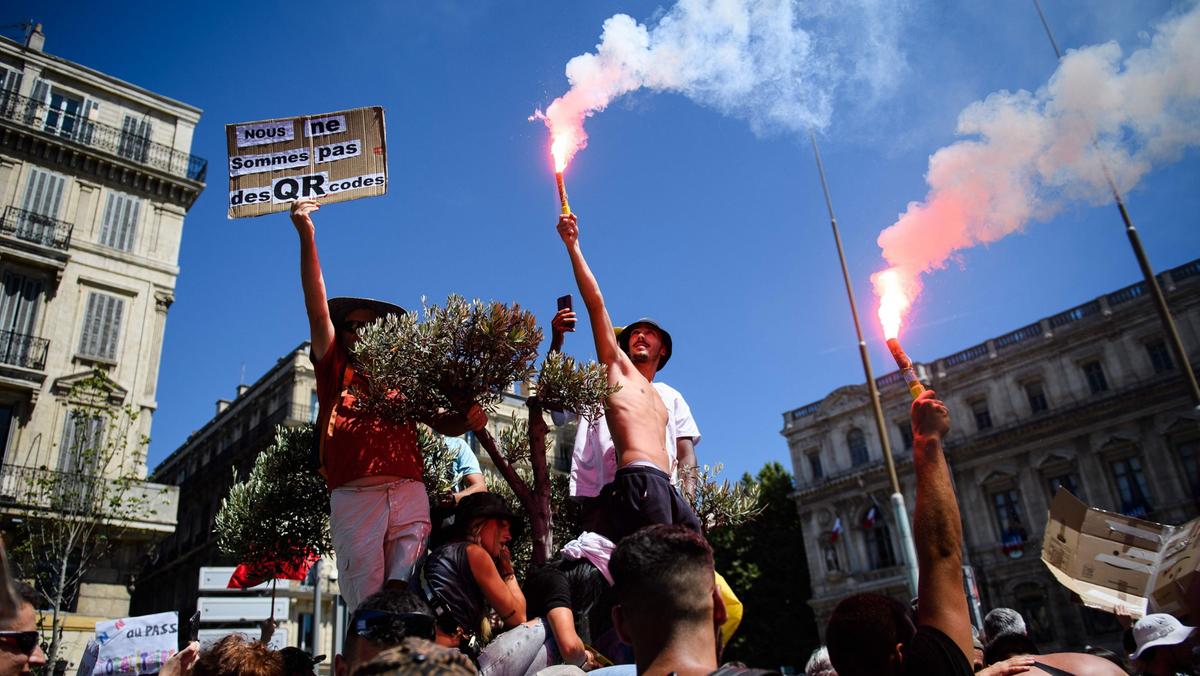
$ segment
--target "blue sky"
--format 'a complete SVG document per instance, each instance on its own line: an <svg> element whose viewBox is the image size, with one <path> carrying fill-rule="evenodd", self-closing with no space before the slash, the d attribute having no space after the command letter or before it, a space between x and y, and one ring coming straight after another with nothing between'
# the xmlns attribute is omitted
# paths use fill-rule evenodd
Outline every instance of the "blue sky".
<svg viewBox="0 0 1200 676"><path fill-rule="evenodd" d="M548 322L557 296L576 290L555 226L557 207L544 127L525 118L565 91L564 64L595 46L605 18L619 12L650 20L661 6L655 2L462 2L36 3L20 0L2 12L6 24L32 17L45 24L46 50L204 109L192 151L210 160L209 184L186 220L176 298L168 320L150 455L152 467L211 417L215 399L232 397L243 366L249 383L306 336L294 231L284 215L233 221L225 219L224 124L369 105L386 107L391 187L386 197L328 206L317 215L318 240L330 295L374 295L413 308L422 295L437 303L449 293L521 303ZM780 414L863 378L810 147L805 139L785 134L756 136L747 125L677 95L641 92L625 97L587 123L591 141L568 170L568 189L581 223L581 241L617 323L651 314L673 332L676 351L662 377L686 396L705 436L697 452L703 463L723 462L732 477L775 459L788 464ZM909 2L896 41L901 74L890 91L872 101L840 96L820 142L877 373L889 371L874 317L868 275L884 266L874 239L914 200L924 199L928 155L954 141L955 120L966 105L1000 89L1035 89L1057 66L1031 2ZM904 343L915 360L935 359L1140 279L1114 207L1077 204L998 243L964 252L958 264L931 276ZM1154 169L1126 199L1156 269L1172 267L1200 255L1195 214L1200 213L1200 159L1193 149L1176 162ZM1061 45L1068 48L1112 40L1136 48L1173 2L1109 0L1043 0ZM584 326L566 348L589 358L595 353Z"/></svg>

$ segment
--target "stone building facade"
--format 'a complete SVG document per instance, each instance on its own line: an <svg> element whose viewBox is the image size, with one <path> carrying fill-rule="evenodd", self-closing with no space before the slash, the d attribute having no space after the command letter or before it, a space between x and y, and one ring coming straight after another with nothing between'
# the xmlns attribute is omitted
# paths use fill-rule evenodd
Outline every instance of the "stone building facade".
<svg viewBox="0 0 1200 676"><path fill-rule="evenodd" d="M1094 506L1167 523L1180 523L1197 515L1200 496L1200 422L1144 284L1138 282L948 356L917 365L918 375L948 403L954 427L946 446L962 514L967 560L979 581L983 610L1004 605L1023 612L1035 640L1046 650L1078 648L1087 643L1120 646L1120 628L1110 616L1075 605L1040 560L1041 539L1052 494L1061 485ZM784 413L782 434L787 440L797 484L795 497L806 534L806 552L813 592L810 602L822 630L839 599L868 590L908 600L909 594L889 502L890 489L865 385L848 385L818 401ZM1200 363L1200 259L1158 275L1193 365ZM908 416L911 399L897 372L878 378L890 439L910 515L916 502Z"/></svg>
<svg viewBox="0 0 1200 676"><path fill-rule="evenodd" d="M189 153L201 110L46 52L41 25L31 26L24 43L0 37L0 444L2 448L0 516L27 515L35 505L22 505L10 489L74 471L59 452L90 433L72 424L66 395L73 385L98 368L114 383L109 402L131 406L139 412L138 425L128 433L131 449L151 430L164 330L179 271L178 261L184 218L205 185L206 161ZM95 620L126 615L131 571L137 565L118 556L94 568L71 601L67 629L92 632ZM161 509L125 529L125 537L150 541L174 530L175 491L164 489ZM123 468L145 477L145 460L130 454Z"/></svg>

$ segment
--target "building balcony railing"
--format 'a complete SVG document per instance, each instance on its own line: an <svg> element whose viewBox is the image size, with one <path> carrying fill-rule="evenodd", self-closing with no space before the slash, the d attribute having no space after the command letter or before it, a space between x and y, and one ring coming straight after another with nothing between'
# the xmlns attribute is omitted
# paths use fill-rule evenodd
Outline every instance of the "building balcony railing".
<svg viewBox="0 0 1200 676"><path fill-rule="evenodd" d="M46 339L10 331L0 331L0 363L39 371L44 370L50 341Z"/></svg>
<svg viewBox="0 0 1200 676"><path fill-rule="evenodd" d="M0 95L0 119L37 129L63 139L112 154L127 160L159 169L176 176L200 182L206 180L207 160L156 142L130 131L92 121L75 113L53 109L44 102L11 93Z"/></svg>
<svg viewBox="0 0 1200 676"><path fill-rule="evenodd" d="M12 237L43 246L65 251L69 248L73 226L55 218L18 208L14 206L7 206L0 221L0 234Z"/></svg>
<svg viewBox="0 0 1200 676"><path fill-rule="evenodd" d="M79 472L65 472L44 467L30 467L12 464L5 464L0 467L0 504L7 510L22 510L29 515L59 518L63 516L101 513L113 500L111 484L102 484L103 478ZM128 486L121 497L122 505L133 505L122 513L113 515L114 525L139 527L149 530L169 530L174 528L178 507L178 488L144 481L135 481Z"/></svg>

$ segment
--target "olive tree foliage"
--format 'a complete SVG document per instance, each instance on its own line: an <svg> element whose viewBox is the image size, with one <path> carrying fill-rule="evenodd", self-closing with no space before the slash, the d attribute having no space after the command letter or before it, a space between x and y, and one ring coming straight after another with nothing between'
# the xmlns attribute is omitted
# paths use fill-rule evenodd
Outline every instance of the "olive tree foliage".
<svg viewBox="0 0 1200 676"><path fill-rule="evenodd" d="M249 474L244 481L239 481L234 468L234 481L215 518L214 524L218 548L224 553L256 569L274 573L271 577L279 577L290 564L332 552L329 522L329 497L323 477L311 469L315 428L311 424L294 427L277 426L274 442L257 456Z"/></svg>
<svg viewBox="0 0 1200 676"><path fill-rule="evenodd" d="M475 433L522 508L529 514L533 562L545 562L553 549L551 497L552 487L546 462L544 407L551 403L556 409L594 416L601 412L605 398L616 390L608 384L605 367L594 363L582 365L563 355L550 355L538 370L533 367L543 335L533 315L516 304L487 303L451 295L442 307L423 304L421 314L389 315L362 329L352 353L368 384L365 392L355 393L364 407L392 420L428 420L450 411L463 413L475 402L492 411L513 382L529 382L537 373L537 395L527 397L528 420L520 456L511 455L517 449L511 442L502 448L485 428ZM523 476L516 467L527 460L529 473Z"/></svg>
<svg viewBox="0 0 1200 676"><path fill-rule="evenodd" d="M51 665L58 657L64 623L80 584L97 564L117 553L115 548L128 542L125 533L138 522L148 521L171 500L167 490L144 481L144 466L149 439L138 431L139 409L114 399L119 388L101 369L74 384L68 392L65 429L61 443L57 444L57 466L15 467L10 470L11 484L4 487L12 515L18 515L11 532L11 560L17 577L32 581L42 598L42 607L50 609L49 638L46 653Z"/></svg>
<svg viewBox="0 0 1200 676"><path fill-rule="evenodd" d="M700 522L702 528L706 534L713 530L723 528L734 528L753 521L765 508L760 502L760 488L758 483L744 481L731 483L727 480L718 481L717 477L723 470L723 465L710 466L706 464L691 470L695 476L695 491L687 497Z"/></svg>

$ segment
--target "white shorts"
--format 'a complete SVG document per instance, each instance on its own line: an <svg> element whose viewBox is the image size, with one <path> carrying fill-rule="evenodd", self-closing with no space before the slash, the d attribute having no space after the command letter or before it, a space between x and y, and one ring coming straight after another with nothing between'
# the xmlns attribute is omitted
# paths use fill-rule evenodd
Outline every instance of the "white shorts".
<svg viewBox="0 0 1200 676"><path fill-rule="evenodd" d="M368 596L380 590L388 580L408 580L424 553L430 526L428 499L422 482L405 479L390 483L368 486L345 486L335 489L331 495L331 535L337 563L340 592L351 613Z"/></svg>

